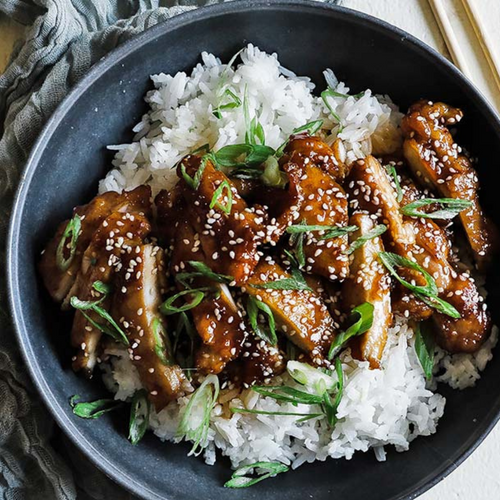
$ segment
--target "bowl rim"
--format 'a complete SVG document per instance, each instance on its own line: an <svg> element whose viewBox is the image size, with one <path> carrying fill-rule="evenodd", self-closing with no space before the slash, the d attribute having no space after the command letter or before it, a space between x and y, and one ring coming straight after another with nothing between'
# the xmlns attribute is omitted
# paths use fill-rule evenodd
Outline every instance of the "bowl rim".
<svg viewBox="0 0 500 500"><path fill-rule="evenodd" d="M333 11L362 22L389 35L398 37L400 42L407 43L425 56L439 63L458 80L459 85L470 92L471 100L478 105L496 128L500 139L500 116L476 86L463 75L453 64L437 51L406 31L368 14L344 7L311 0L238 0L194 9L174 16L148 29L117 47L92 66L85 76L77 82L65 98L61 101L43 127L30 152L16 192L10 219L7 242L7 283L9 307L19 348L32 380L43 402L58 425L82 453L101 471L126 490L141 498L152 500L165 500L165 496L157 494L145 485L132 479L90 443L86 437L62 410L61 402L53 395L40 367L28 339L28 333L24 321L18 285L19 260L17 250L23 208L26 200L28 189L46 145L64 117L85 90L103 74L132 52L168 32L192 23L202 22L214 17L231 13L252 11L256 9L271 10L302 9L319 15ZM390 500L411 500L422 494L444 479L473 453L500 420L500 412L498 411L483 427L477 439L461 451L457 460L445 464L429 479L424 479L394 496Z"/></svg>

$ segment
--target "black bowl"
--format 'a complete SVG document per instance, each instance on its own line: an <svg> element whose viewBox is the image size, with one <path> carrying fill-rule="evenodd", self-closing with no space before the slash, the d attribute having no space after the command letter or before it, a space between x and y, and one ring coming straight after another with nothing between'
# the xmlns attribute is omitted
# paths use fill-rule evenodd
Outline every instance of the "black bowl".
<svg viewBox="0 0 500 500"><path fill-rule="evenodd" d="M421 97L449 102L463 109L466 116L459 128L459 140L480 158L479 172L483 187L482 198L486 208L500 226L500 213L494 210L498 194L494 167L500 154L500 123L492 110L474 87L450 63L413 37L376 19L345 9L310 2L288 1L239 1L190 12L155 27L115 50L89 72L54 113L34 148L21 183L13 215L9 243L9 281L11 306L22 351L35 383L58 424L98 467L131 492L148 499L218 498L317 499L329 498L385 500L412 499L448 474L479 444L498 420L500 408L499 390L500 364L496 359L488 366L476 388L459 392L440 388L449 401L437 435L417 439L406 454L389 450L387 462L378 464L372 453L358 454L352 459L312 464L239 492L221 487L231 473L226 459L211 468L199 458L186 458L187 446L162 443L150 434L135 448L126 439L126 417L109 414L96 421L82 420L72 414L67 398L76 393L88 400L103 396L105 390L97 383L90 383L72 373L68 362L69 326L40 288L35 265L41 248L58 223L69 215L73 206L92 198L112 159L104 145L131 140L130 130L145 110L143 95L150 88L149 75L159 72L189 71L200 59L200 52L206 50L227 59L249 41L270 52L277 51L283 64L300 74L310 75L320 84L322 69L329 67L356 92L369 87L377 93L388 93L402 108ZM500 285L492 281L489 285L492 309L498 309Z"/></svg>

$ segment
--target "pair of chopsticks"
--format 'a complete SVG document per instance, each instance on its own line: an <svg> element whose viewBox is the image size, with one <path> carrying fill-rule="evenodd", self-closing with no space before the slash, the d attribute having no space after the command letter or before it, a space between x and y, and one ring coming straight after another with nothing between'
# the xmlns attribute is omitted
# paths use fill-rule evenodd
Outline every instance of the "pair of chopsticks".
<svg viewBox="0 0 500 500"><path fill-rule="evenodd" d="M498 89L500 92L500 60L493 47L493 44L481 20L473 0L460 0L473 28ZM442 0L429 0L429 2L451 55L454 62L467 77L472 80L472 74L462 51L442 2Z"/></svg>

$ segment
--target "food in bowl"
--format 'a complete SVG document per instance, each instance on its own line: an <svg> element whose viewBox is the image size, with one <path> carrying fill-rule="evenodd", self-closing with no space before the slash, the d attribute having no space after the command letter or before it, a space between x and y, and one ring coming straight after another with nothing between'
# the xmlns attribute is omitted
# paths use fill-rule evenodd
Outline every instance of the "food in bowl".
<svg viewBox="0 0 500 500"><path fill-rule="evenodd" d="M326 88L316 97L311 81L280 66L278 58L249 45L226 64L206 52L191 74L153 75L154 89L145 96L151 109L134 129L136 137L133 143L110 146L116 153L112 169L100 183L99 194L86 205L75 208L72 219L62 223L44 251L38 267L49 294L74 316L71 338L74 370L91 377L99 370L115 398L90 402L70 399L76 416L95 418L127 401L131 403L130 440L135 445L149 428L163 440L192 442L192 454L203 453L207 463L215 463L217 450L229 457L236 471L226 486L244 487L309 461L346 457L372 448L378 460L385 460L385 445L404 452L415 437L435 433L446 399L437 392L437 381L462 389L475 384L498 339L484 300L483 278L496 247L496 231L482 211L474 162L457 144L451 130L463 118L460 110L445 104L419 100L403 115L387 96L373 95L370 89L352 96L331 70L325 70Z"/></svg>

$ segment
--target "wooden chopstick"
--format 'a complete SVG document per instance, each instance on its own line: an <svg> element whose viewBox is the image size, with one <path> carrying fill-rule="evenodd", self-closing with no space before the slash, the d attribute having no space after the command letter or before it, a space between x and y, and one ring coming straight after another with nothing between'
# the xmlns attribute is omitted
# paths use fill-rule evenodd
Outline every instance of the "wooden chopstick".
<svg viewBox="0 0 500 500"><path fill-rule="evenodd" d="M440 29L454 63L469 79L472 79L472 74L461 49L441 0L429 0L429 3Z"/></svg>
<svg viewBox="0 0 500 500"><path fill-rule="evenodd" d="M487 61L498 89L500 91L500 61L497 54L495 53L491 39L485 28L484 24L482 23L475 4L469 0L461 0L470 22L474 29L474 31Z"/></svg>

